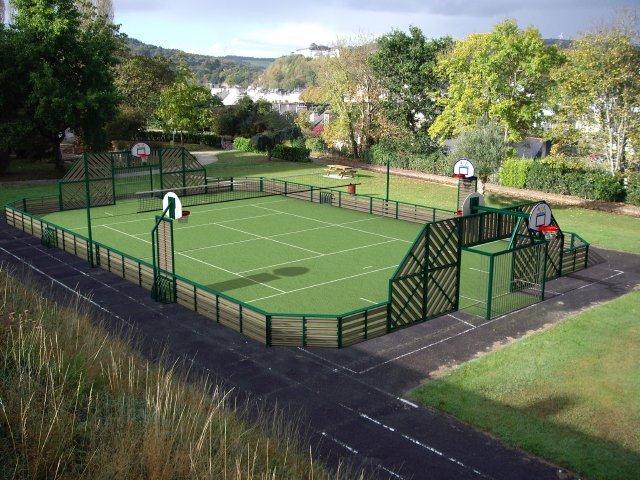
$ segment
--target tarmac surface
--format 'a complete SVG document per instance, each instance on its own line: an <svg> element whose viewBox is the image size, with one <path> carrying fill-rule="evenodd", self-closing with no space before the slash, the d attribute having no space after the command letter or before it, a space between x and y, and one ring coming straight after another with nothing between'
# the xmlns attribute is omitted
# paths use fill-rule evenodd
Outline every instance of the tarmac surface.
<svg viewBox="0 0 640 480"><path fill-rule="evenodd" d="M406 396L409 390L429 380L433 372L466 361L505 343L556 322L573 313L624 294L640 285L640 255L592 249L593 265L586 270L547 283L547 296L544 302L489 321L457 312L344 349L268 348L178 305L162 305L154 302L147 291L58 249L43 247L39 240L15 229L0 221L0 261L14 268L15 274L37 282L45 296L64 303L77 296L90 306L109 329L121 333L124 326L136 338L136 347L149 358L169 361L187 359L190 375L206 375L232 391L238 400L251 405L249 411L276 408L303 427L301 434L316 455L332 469L343 463L366 471L366 479L563 479L575 477L572 473L519 450L506 446L496 439L441 412L416 405Z"/></svg>

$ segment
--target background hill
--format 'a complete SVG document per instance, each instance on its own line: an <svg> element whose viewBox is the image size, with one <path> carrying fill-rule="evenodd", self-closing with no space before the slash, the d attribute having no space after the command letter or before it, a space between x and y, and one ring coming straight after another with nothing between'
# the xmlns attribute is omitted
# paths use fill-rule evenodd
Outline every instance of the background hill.
<svg viewBox="0 0 640 480"><path fill-rule="evenodd" d="M219 57L189 53L176 49L169 49L145 43L133 38L125 37L125 43L133 54L149 57L161 56L176 62L184 62L194 73L199 82L203 82L237 84L245 87L254 82L261 74L275 59L271 58L262 58L235 56L229 56Z"/></svg>

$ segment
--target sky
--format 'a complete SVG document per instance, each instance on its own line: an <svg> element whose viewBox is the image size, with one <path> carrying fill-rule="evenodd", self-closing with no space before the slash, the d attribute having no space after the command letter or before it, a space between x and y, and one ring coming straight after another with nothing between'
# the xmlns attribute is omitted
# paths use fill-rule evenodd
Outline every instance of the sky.
<svg viewBox="0 0 640 480"><path fill-rule="evenodd" d="M490 30L493 25L506 18L515 18L521 27L536 26L545 38L571 38L595 24L610 18L622 7L640 8L640 0L367 0L286 0L282 1L246 0L237 3L201 0L114 0L115 21L121 25L121 31L134 38L167 48L178 48L192 53L265 57L277 57L307 46L311 43L332 44L339 40L372 37L397 29L405 30L412 25L419 26L428 37L451 36L461 38L470 33Z"/></svg>

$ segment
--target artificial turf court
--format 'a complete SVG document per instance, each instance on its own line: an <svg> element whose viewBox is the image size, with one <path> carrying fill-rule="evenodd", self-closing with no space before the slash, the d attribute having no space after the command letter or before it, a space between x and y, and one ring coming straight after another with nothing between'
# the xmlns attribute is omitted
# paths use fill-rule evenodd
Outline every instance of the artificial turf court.
<svg viewBox="0 0 640 480"><path fill-rule="evenodd" d="M189 207L191 214L187 223L174 222L175 263L177 274L198 283L270 312L335 314L388 301L389 280L424 225L304 201L289 197L271 196ZM117 205L92 208L92 228L94 240L141 259L151 261L151 232L158 212L136 213L136 201L120 201ZM87 235L86 211L81 209L48 214L43 218L78 233Z"/></svg>

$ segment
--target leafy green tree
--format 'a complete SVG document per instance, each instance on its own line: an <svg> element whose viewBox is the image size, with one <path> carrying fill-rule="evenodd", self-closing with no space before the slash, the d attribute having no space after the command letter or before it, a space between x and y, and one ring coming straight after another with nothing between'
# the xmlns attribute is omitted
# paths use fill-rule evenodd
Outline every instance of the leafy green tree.
<svg viewBox="0 0 640 480"><path fill-rule="evenodd" d="M315 84L316 73L314 66L316 62L301 55L287 55L277 59L267 67L265 71L259 78L258 83L268 89L281 89L291 91L300 88L304 88Z"/></svg>
<svg viewBox="0 0 640 480"><path fill-rule="evenodd" d="M498 24L491 33L473 34L455 44L449 53L443 56L438 66L438 70L448 83L448 88L438 102L445 108L428 130L436 138L447 138L458 134L467 127L475 125L479 118L486 117L492 119L502 127L505 140L517 140L541 125L543 118L543 109L548 99L549 90L553 84L550 72L563 61L555 45L546 45L538 30L531 27L520 31L515 21L508 20Z"/></svg>
<svg viewBox="0 0 640 480"><path fill-rule="evenodd" d="M640 133L640 47L637 42L637 32L624 17L612 24L603 26L586 33L576 40L568 51L566 64L555 74L559 86L557 99L555 133L563 137L568 136L564 132L572 133L586 140L588 151L605 155L612 174L624 168L629 140ZM636 150L640 149L640 144L633 144ZM576 125L583 125L582 129L576 129Z"/></svg>
<svg viewBox="0 0 640 480"><path fill-rule="evenodd" d="M8 168L10 160L10 152L17 146L25 142L32 124L26 113L26 103L28 92L26 88L28 80L28 72L23 66L19 53L15 32L0 24L0 174Z"/></svg>
<svg viewBox="0 0 640 480"><path fill-rule="evenodd" d="M329 105L333 117L322 133L323 138L330 146L345 146L354 157L361 157L386 131L387 125L381 106L382 89L370 66L368 59L375 47L373 43L360 41L355 45L345 44L339 47L339 56L323 59L318 63L317 86L309 88L303 93L303 98L309 102Z"/></svg>
<svg viewBox="0 0 640 480"><path fill-rule="evenodd" d="M17 46L21 53L24 65L29 71L26 107L32 120L34 128L49 138L54 150L57 167L63 168L60 144L64 137L66 129L70 128L79 134L88 148L102 148L105 141L105 124L114 117L118 96L113 77L113 68L117 62L117 52L120 46L117 30L105 17L88 8L79 9L76 0L14 0L15 14L12 27L15 31Z"/></svg>
<svg viewBox="0 0 640 480"><path fill-rule="evenodd" d="M460 133L455 142L451 155L454 161L463 157L471 160L475 167L476 173L478 180L478 189L480 193L484 193L484 187L490 176L498 172L501 165L507 154L507 147L504 141L504 136L502 131L502 127L493 121L481 119L475 127L468 127Z"/></svg>
<svg viewBox="0 0 640 480"><path fill-rule="evenodd" d="M250 97L246 96L241 98L236 105L220 107L214 110L213 119L213 130L220 135L250 137L267 132L271 133L292 130L300 131L295 122L295 117L288 115L282 115L272 109L272 105L268 102L264 100L259 100L254 102Z"/></svg>
<svg viewBox="0 0 640 480"><path fill-rule="evenodd" d="M120 97L117 116L109 125L107 129L110 139L129 139L134 137L137 132L155 121L155 113L160 103L160 92L175 81L177 73L177 66L170 60L163 57L147 57L129 54L125 54L115 71L115 81Z"/></svg>
<svg viewBox="0 0 640 480"><path fill-rule="evenodd" d="M377 50L369 59L372 70L385 93L382 103L387 117L390 121L398 124L413 134L426 134L435 119L441 112L442 108L436 101L436 93L445 89L443 78L436 73L436 65L438 57L452 46L453 42L450 37L427 40L419 27L411 27L408 34L397 29L377 40Z"/></svg>
<svg viewBox="0 0 640 480"><path fill-rule="evenodd" d="M213 96L207 88L197 84L193 75L186 66L180 66L176 80L160 93L159 105L155 113L165 129L171 131L180 133L181 143L183 142L183 132L203 132L211 126L213 108L222 104L219 98Z"/></svg>

